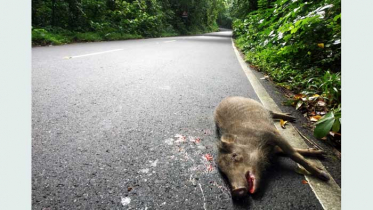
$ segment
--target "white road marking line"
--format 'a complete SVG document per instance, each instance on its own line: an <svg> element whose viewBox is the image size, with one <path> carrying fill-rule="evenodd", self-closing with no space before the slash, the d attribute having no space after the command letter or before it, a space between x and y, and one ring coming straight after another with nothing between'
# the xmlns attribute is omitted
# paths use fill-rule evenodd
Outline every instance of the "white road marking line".
<svg viewBox="0 0 373 210"><path fill-rule="evenodd" d="M200 183L198 183L199 185L199 187L202 193L204 202L203 206L204 210L206 210L206 201L205 196Z"/></svg>
<svg viewBox="0 0 373 210"><path fill-rule="evenodd" d="M304 175L316 197L319 201L323 208L328 210L330 209L337 210L341 209L341 189L329 173L330 179L328 182L321 181L313 176ZM279 108L256 77L252 71L241 57L237 49L234 44L233 39L231 39L233 48L235 52L237 58L243 70L251 84L255 92L265 108L277 112L282 112ZM275 124L281 135L285 137L291 145L297 148L308 148L308 146L299 134L290 123L286 129L281 129L278 124ZM323 170L327 172L321 162L317 160L312 160L317 166L322 168Z"/></svg>
<svg viewBox="0 0 373 210"><path fill-rule="evenodd" d="M87 54L74 56L69 56L63 57L66 59L70 59L75 58L88 56L101 54L113 52L120 51L124 49L114 49L116 50L112 50L99 52Z"/></svg>
<svg viewBox="0 0 373 210"><path fill-rule="evenodd" d="M164 43L176 42L175 41L177 40L172 40L168 41L164 41Z"/></svg>

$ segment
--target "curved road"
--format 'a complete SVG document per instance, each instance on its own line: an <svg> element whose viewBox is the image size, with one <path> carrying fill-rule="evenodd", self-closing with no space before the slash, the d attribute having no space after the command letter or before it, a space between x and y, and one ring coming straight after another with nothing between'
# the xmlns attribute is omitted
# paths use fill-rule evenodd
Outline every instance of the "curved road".
<svg viewBox="0 0 373 210"><path fill-rule="evenodd" d="M213 113L215 106L226 96L239 95L259 100L242 70L232 47L230 30L197 36L176 37L135 40L71 44L62 46L36 47L32 49L32 184L32 197L33 209L215 209L323 209L309 186L302 183L304 177L294 172L295 163L285 158L280 158L268 169L259 193L241 202L232 201L227 185L217 170L214 161L209 161L204 157L207 153L216 158L215 144L217 140L214 132Z"/></svg>

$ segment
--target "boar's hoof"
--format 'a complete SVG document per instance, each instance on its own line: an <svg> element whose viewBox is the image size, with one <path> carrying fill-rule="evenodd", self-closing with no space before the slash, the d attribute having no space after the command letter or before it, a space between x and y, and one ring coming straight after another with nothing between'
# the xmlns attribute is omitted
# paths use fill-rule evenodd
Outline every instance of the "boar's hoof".
<svg viewBox="0 0 373 210"><path fill-rule="evenodd" d="M330 178L328 174L324 172L321 172L318 177L320 179L324 181L328 181Z"/></svg>

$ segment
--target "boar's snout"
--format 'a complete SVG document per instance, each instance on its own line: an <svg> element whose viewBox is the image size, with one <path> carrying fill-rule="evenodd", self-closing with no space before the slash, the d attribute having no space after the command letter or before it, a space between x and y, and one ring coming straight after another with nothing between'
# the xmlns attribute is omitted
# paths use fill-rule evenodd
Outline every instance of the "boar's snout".
<svg viewBox="0 0 373 210"><path fill-rule="evenodd" d="M247 194L247 190L246 187L237 187L239 188L232 189L232 196L235 198L240 198L246 195Z"/></svg>

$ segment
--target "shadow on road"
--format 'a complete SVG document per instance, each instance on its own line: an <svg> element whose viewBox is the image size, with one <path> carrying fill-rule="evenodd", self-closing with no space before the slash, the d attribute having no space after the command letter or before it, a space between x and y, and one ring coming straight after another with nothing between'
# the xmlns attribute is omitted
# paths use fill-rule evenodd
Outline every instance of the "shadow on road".
<svg viewBox="0 0 373 210"><path fill-rule="evenodd" d="M181 41L189 41L205 43L210 42L208 43L225 44L231 44L231 40L227 38L215 37L204 37L198 36L200 37L194 37L183 40Z"/></svg>
<svg viewBox="0 0 373 210"><path fill-rule="evenodd" d="M232 31L218 31L220 32L215 32L211 33L203 34L203 36L207 36L218 37L231 38L232 36Z"/></svg>

